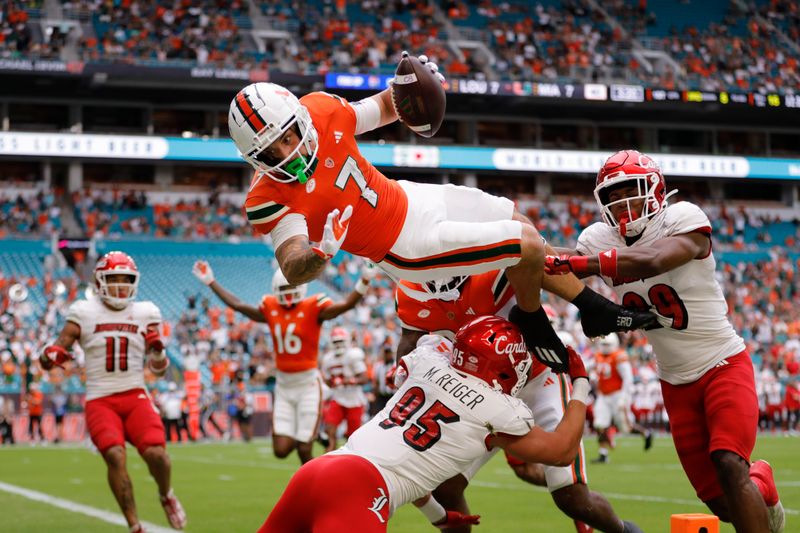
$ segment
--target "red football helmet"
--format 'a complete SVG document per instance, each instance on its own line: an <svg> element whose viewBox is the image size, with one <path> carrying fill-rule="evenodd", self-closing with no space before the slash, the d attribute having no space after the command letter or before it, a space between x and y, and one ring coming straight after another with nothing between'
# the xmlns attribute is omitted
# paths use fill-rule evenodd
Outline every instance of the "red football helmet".
<svg viewBox="0 0 800 533"><path fill-rule="evenodd" d="M331 332L330 338L334 353L343 354L346 350L348 346L349 342L350 336L345 328L341 327L334 327Z"/></svg>
<svg viewBox="0 0 800 533"><path fill-rule="evenodd" d="M522 335L517 326L505 319L495 316L481 316L461 327L456 334L451 364L455 369L480 379L496 390L512 395L516 394L526 383L532 360Z"/></svg>
<svg viewBox="0 0 800 533"><path fill-rule="evenodd" d="M135 262L130 256L123 252L117 251L112 251L101 257L96 264L94 272L96 289L99 297L106 305L115 309L124 309L136 297L139 279L139 272ZM129 275L129 283L109 283L106 278L112 275Z"/></svg>
<svg viewBox="0 0 800 533"><path fill-rule="evenodd" d="M597 174L594 194L604 221L612 227L618 228L622 237L633 237L642 233L650 219L665 207L667 198L677 191L667 194L664 177L658 165L652 158L635 150L622 150L608 158ZM609 193L619 187L635 187L638 192L634 195L613 201L610 200ZM618 205L624 205L627 211L618 220L613 214L611 208ZM636 212L632 207L632 202L643 201L641 212Z"/></svg>

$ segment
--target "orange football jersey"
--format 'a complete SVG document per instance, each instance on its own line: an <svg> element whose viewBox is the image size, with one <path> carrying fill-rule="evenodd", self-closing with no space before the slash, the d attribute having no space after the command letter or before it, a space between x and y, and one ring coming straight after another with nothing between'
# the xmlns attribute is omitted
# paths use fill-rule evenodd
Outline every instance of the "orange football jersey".
<svg viewBox="0 0 800 533"><path fill-rule="evenodd" d="M355 139L356 115L351 105L342 98L322 92L314 92L299 99L309 112L318 135L317 166L305 185L298 182L280 183L263 173L255 172L245 203L247 218L260 234L269 233L283 217L290 213L301 213L306 219L310 241L321 241L324 226L328 213L337 208L342 212L347 205L353 205L353 213L347 236L341 248L345 251L380 262L395 242L406 218L408 201L405 193L396 182L387 178L361 155Z"/></svg>
<svg viewBox="0 0 800 533"><path fill-rule="evenodd" d="M609 354L596 353L596 370L598 378L598 388L602 394L611 394L622 389L623 381L621 376L617 368L618 364L628 361L628 356L624 351L620 350Z"/></svg>
<svg viewBox="0 0 800 533"><path fill-rule="evenodd" d="M297 305L290 307L285 307L279 304L277 298L272 295L265 295L259 308L265 319L272 335L274 348L276 355L276 368L282 372L293 373L309 370L318 367L318 353L321 324L319 320L319 315L321 311L332 305L331 299L321 293L301 300Z"/></svg>

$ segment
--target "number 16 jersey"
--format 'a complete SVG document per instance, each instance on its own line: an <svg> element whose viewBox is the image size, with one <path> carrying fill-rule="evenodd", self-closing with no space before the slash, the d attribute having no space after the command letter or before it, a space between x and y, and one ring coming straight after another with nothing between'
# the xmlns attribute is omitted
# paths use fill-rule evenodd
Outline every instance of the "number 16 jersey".
<svg viewBox="0 0 800 533"><path fill-rule="evenodd" d="M276 355L276 368L283 373L292 374L318 368L318 353L321 324L319 320L319 313L334 303L325 294L317 294L306 298L291 307L282 306L274 295L264 295L259 308L270 330L273 342L273 348Z"/></svg>
<svg viewBox="0 0 800 533"><path fill-rule="evenodd" d="M97 298L74 301L67 311L66 320L77 324L80 328L79 343L84 352L86 372L87 401L117 393L138 388L145 388L143 372L145 352L144 333L149 325L161 325L161 315L159 309L154 303L147 301L132 302L124 310L115 310L108 307Z"/></svg>
<svg viewBox="0 0 800 533"><path fill-rule="evenodd" d="M428 493L444 481L468 469L475 459L484 455L487 450L486 440L491 434L500 433L519 436L527 434L533 425L533 414L522 401L490 388L481 380L456 372L444 356L431 347L422 346L401 359L400 365L407 369L408 377L383 410L353 434L344 447L332 453L355 454L366 458L378 468L387 484L391 511Z"/></svg>
<svg viewBox="0 0 800 533"><path fill-rule="evenodd" d="M727 318L728 308L720 286L715 277L715 260L710 251L706 257L696 259L662 274L647 279L603 278L613 288L623 305L648 308L669 320L669 324L662 328L644 332L657 357L659 377L670 384L677 385L696 381L706 372L724 359L742 352L745 348L744 342L736 333ZM669 206L651 220L639 240L632 244L631 248L651 246L657 240L676 235L699 232L710 236L711 225L705 213L697 206L688 202L680 202ZM584 255L595 255L613 248L625 249L626 243L617 230L599 221L587 228L579 235L577 250Z"/></svg>

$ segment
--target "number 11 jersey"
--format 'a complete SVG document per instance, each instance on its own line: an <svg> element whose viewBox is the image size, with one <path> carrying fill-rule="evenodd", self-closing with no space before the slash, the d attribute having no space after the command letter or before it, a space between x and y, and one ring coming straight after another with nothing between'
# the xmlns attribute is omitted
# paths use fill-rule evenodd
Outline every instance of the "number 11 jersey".
<svg viewBox="0 0 800 533"><path fill-rule="evenodd" d="M145 388L143 372L145 352L144 334L150 325L161 325L161 314L159 308L151 301L139 301L130 303L125 309L115 310L105 306L99 298L94 297L89 299L75 301L67 311L66 320L77 324L80 328L79 343L84 352L86 372L87 401L101 397L138 388Z"/></svg>

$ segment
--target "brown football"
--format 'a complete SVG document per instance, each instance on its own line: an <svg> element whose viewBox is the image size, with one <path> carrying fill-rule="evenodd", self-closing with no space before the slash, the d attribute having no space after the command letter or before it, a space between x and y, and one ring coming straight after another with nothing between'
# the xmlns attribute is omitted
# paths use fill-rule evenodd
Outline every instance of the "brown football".
<svg viewBox="0 0 800 533"><path fill-rule="evenodd" d="M444 89L436 75L416 57L408 56L402 59L396 69L392 95L393 104L399 118L406 126L420 136L428 138L435 135L442 123L446 108L446 97Z"/></svg>

